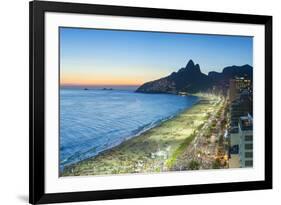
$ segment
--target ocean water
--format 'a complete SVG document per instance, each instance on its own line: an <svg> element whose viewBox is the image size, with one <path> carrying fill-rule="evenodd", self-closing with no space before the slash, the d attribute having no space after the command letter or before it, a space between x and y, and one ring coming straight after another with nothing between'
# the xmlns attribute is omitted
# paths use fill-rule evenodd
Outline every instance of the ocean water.
<svg viewBox="0 0 281 205"><path fill-rule="evenodd" d="M106 150L115 146L130 138L134 137L143 132L176 115L185 109L190 107L198 101L198 98L194 96L181 96L166 94L148 94L138 93L128 90L111 90L91 89L87 90L79 89L69 89L62 88L60 91L60 170L65 166L96 155L102 151Z"/></svg>

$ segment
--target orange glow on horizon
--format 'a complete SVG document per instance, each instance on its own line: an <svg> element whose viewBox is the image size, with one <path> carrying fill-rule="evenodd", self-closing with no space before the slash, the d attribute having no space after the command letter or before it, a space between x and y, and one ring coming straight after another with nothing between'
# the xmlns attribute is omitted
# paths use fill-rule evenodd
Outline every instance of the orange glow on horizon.
<svg viewBox="0 0 281 205"><path fill-rule="evenodd" d="M95 77L91 75L62 75L60 78L60 84L62 85L66 85L89 86L101 86L105 85L120 86L137 86L141 85L149 80L142 79L137 77L129 77L125 78L125 77L110 76L102 77L104 76Z"/></svg>

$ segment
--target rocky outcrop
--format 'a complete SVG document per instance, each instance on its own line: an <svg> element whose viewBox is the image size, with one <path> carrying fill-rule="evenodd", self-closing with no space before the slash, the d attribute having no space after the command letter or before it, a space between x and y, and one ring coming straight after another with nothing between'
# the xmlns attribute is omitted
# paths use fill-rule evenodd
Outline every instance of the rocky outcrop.
<svg viewBox="0 0 281 205"><path fill-rule="evenodd" d="M148 82L139 87L136 91L137 92L154 93L169 93L184 92L188 92L193 93L201 91L205 91L211 87L212 83L212 82L208 77L208 76L202 73L198 64L195 65L193 61L191 60L190 59L186 66L182 68L168 76L154 81Z"/></svg>
<svg viewBox="0 0 281 205"><path fill-rule="evenodd" d="M171 73L170 75L157 80L152 81L145 83L138 88L135 92L152 93L173 93L184 92L191 93L202 92L206 92L214 88L212 87L218 85L220 86L228 83L230 79L237 77L246 77L252 80L253 72L252 67L248 65L239 66L235 66L225 67L221 73L213 71L207 75L201 72L199 64L194 64L193 60L189 60L186 66L180 69L176 72Z"/></svg>

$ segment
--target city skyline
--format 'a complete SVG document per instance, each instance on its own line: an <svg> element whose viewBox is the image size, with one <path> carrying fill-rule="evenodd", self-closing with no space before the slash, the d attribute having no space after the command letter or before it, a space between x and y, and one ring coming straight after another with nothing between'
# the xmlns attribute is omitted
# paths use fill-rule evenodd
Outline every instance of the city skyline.
<svg viewBox="0 0 281 205"><path fill-rule="evenodd" d="M253 38L244 36L232 36L197 34L188 34L153 32L129 31L102 30L74 28L60 28L60 78L61 85L74 85L100 86L107 85L116 86L120 85L129 86L137 86L149 81L158 79L184 67L190 58L200 65L201 71L206 74L211 71L221 72L224 67L235 65L243 65L247 64L252 65L253 54Z"/></svg>

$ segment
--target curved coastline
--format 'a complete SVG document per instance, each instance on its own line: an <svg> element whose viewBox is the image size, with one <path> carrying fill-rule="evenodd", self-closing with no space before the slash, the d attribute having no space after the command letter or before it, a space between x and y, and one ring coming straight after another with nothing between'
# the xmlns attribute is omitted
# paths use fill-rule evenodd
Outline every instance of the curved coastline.
<svg viewBox="0 0 281 205"><path fill-rule="evenodd" d="M194 105L148 128L142 130L132 137L109 149L102 151L97 155L83 160L67 166L60 172L60 176L74 176L97 175L113 174L132 173L159 172L164 171L169 171L166 163L175 150L203 124L207 120L206 116L213 105L211 99L207 97L198 96L198 100Z"/></svg>

